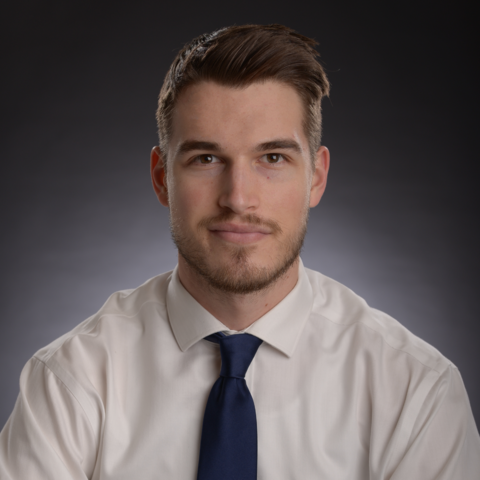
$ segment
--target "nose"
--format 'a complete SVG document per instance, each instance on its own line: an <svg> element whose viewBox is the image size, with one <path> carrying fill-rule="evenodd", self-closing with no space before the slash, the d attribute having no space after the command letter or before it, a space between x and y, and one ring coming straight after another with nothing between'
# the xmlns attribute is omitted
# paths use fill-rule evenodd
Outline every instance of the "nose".
<svg viewBox="0 0 480 480"><path fill-rule="evenodd" d="M252 166L246 161L232 161L225 170L221 180L223 184L221 188L221 192L219 198L219 206L230 210L239 215L255 212L259 205L259 197L260 193Z"/></svg>

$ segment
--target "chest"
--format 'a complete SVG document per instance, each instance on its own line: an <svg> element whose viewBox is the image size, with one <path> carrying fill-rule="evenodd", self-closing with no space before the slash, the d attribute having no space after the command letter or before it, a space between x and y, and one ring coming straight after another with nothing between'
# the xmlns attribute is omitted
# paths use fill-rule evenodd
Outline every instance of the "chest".
<svg viewBox="0 0 480 480"><path fill-rule="evenodd" d="M345 367L336 362L336 367L332 368L327 357L298 356L297 360L280 354L268 345L262 345L246 375L246 381L255 403L258 435L258 480L303 478L368 479L368 445L362 440L363 430L358 421L361 391L357 381L345 374ZM105 415L100 451L94 476L96 480L141 478L145 479L168 478L195 479L199 452L204 410L212 385L218 377L221 362L218 346L202 342L197 347L176 356L157 354L154 360L125 371L122 382L110 383L106 398ZM118 373L114 378L123 378Z"/></svg>

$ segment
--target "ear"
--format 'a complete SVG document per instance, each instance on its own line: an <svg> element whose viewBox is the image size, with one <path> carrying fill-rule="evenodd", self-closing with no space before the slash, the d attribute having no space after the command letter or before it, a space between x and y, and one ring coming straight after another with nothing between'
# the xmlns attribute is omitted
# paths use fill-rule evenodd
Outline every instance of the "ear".
<svg viewBox="0 0 480 480"><path fill-rule="evenodd" d="M169 207L168 197L166 177L166 173L164 163L164 158L158 146L152 148L150 166L151 176L153 187L156 195L160 203L164 206Z"/></svg>
<svg viewBox="0 0 480 480"><path fill-rule="evenodd" d="M317 206L321 199L325 190L327 182L327 178L330 164L330 155L329 151L325 146L321 146L315 155L315 170L312 176L312 181L310 195L310 208Z"/></svg>

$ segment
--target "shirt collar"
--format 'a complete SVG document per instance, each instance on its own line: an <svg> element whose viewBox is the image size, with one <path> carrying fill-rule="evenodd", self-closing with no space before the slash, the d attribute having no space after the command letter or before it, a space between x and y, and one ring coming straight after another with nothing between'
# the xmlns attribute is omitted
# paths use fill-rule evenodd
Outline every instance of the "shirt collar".
<svg viewBox="0 0 480 480"><path fill-rule="evenodd" d="M278 304L271 310L243 331L256 336L282 352L289 357L293 355L300 335L309 316L313 302L313 292L303 264L300 258L299 265L299 277L296 285L290 293ZM206 310L188 293L179 280L177 266L173 272L167 291L166 301L169 320L177 342L181 350L185 351L200 340L207 336L220 331L234 333Z"/></svg>

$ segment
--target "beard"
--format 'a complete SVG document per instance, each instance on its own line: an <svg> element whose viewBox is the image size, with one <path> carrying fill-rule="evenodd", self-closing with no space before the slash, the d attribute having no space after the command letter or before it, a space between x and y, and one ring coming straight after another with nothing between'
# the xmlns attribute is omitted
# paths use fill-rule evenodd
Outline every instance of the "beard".
<svg viewBox="0 0 480 480"><path fill-rule="evenodd" d="M273 221L264 219L252 214L238 216L232 212L224 212L217 216L205 218L198 224L197 229L198 236L194 233L184 232L181 223L174 218L174 214L171 210L170 225L172 238L180 254L192 270L206 281L209 286L218 291L229 294L238 294L245 295L263 290L271 286L284 275L298 258L302 248L307 229L309 208L302 212L303 221L299 228L293 233L282 238L283 232L279 224ZM217 223L232 221L239 221L243 224L249 224L267 226L270 230L270 234L279 238L277 248L269 255L270 267L255 265L251 258L252 254L257 247L256 245L234 245L226 244L222 246L222 250L226 252L228 260L218 267L211 260L217 253L201 243L202 233L208 230L209 225Z"/></svg>

